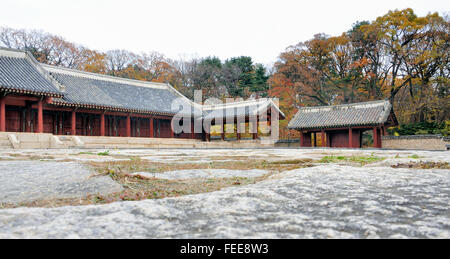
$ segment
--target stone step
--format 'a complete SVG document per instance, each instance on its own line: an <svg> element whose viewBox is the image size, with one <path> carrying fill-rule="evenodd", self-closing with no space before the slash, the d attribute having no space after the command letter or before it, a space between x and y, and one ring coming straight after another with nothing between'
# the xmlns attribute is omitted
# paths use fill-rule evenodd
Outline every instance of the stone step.
<svg viewBox="0 0 450 259"><path fill-rule="evenodd" d="M0 139L0 145L10 145L11 144L9 140L10 139Z"/></svg>
<svg viewBox="0 0 450 259"><path fill-rule="evenodd" d="M140 144L86 144L82 147L84 148L101 149L124 149L145 148L151 148L149 149L158 148L194 148L194 144L154 144L150 145Z"/></svg>
<svg viewBox="0 0 450 259"><path fill-rule="evenodd" d="M44 148L88 148L111 149L122 149L145 148L153 149L164 148L245 148L270 147L267 145L263 145L258 141L251 140L231 141L221 141L205 142L195 139L147 138L125 137L103 137L77 136L78 141L72 136L55 136L51 134L19 133L2 132L0 135L0 148L27 148L31 149ZM14 143L9 139L8 135L13 135Z"/></svg>
<svg viewBox="0 0 450 259"><path fill-rule="evenodd" d="M130 145L137 144L144 144L148 145L159 144L183 144L188 143L192 144L196 142L195 140L185 140L165 139L161 139L139 138L90 138L80 137L81 141L85 143L86 144L132 144Z"/></svg>

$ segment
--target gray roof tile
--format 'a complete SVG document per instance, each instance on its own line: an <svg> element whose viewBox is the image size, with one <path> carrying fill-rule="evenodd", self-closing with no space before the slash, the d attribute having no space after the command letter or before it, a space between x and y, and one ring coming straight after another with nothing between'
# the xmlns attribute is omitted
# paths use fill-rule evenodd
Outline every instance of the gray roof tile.
<svg viewBox="0 0 450 259"><path fill-rule="evenodd" d="M330 106L306 107L300 108L296 115L294 117L289 123L288 127L291 129L305 129L328 128L333 128L353 126L369 126L382 124L386 123L392 110L392 106L388 100L377 101Z"/></svg>
<svg viewBox="0 0 450 259"><path fill-rule="evenodd" d="M27 53L0 49L0 88L6 90L42 95L55 96L62 96L63 93L60 91L58 87L49 75L45 73L36 61Z"/></svg>
<svg viewBox="0 0 450 259"><path fill-rule="evenodd" d="M203 110L204 119L208 119L210 120L214 119L231 118L239 116L245 117L250 115L263 114L269 109L273 106L277 109L279 113L281 118L284 119L285 115L281 112L271 99L265 98L260 99L252 100L241 102L227 103L216 105L204 105Z"/></svg>
<svg viewBox="0 0 450 259"><path fill-rule="evenodd" d="M181 106L185 109L182 114L193 115L197 118L215 118L231 114L235 116L251 114L255 112L262 112L273 106L279 111L280 117L285 118L283 114L271 99L262 99L228 104L218 109L214 106L195 104L177 91L168 84L148 82L108 76L41 64L36 61L29 53L17 50L0 48L0 87L12 91L55 96L53 100L54 105L60 105L117 110L125 111L171 115L179 113ZM172 107L175 101L177 105Z"/></svg>
<svg viewBox="0 0 450 259"><path fill-rule="evenodd" d="M179 94L168 85L164 84L157 84L148 82L132 80L89 73L73 70L59 68L51 66L44 66L59 83L65 86L64 98L54 100L57 102L80 105L86 105L128 110L162 114L176 114L179 110L178 108L172 109L172 103L176 100L182 103L188 107L192 107L190 101Z"/></svg>

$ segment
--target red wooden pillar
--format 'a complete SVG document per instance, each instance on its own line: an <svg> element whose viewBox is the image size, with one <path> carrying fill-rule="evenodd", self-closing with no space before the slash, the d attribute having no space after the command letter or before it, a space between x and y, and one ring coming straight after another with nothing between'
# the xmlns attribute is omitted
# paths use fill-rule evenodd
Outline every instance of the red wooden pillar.
<svg viewBox="0 0 450 259"><path fill-rule="evenodd" d="M192 120L191 123L191 139L195 139L195 120Z"/></svg>
<svg viewBox="0 0 450 259"><path fill-rule="evenodd" d="M205 137L207 142L210 142L211 139L210 134L210 128L208 125L206 128L206 133Z"/></svg>
<svg viewBox="0 0 450 259"><path fill-rule="evenodd" d="M31 106L26 105L28 106L26 106L25 119L25 132L31 132Z"/></svg>
<svg viewBox="0 0 450 259"><path fill-rule="evenodd" d="M103 112L100 117L100 136L105 136L105 115Z"/></svg>
<svg viewBox="0 0 450 259"><path fill-rule="evenodd" d="M317 147L317 134L318 133L314 132L312 134L314 138L313 147Z"/></svg>
<svg viewBox="0 0 450 259"><path fill-rule="evenodd" d="M321 135L322 147L326 147L325 138L325 134L324 130L321 130Z"/></svg>
<svg viewBox="0 0 450 259"><path fill-rule="evenodd" d="M171 120L170 125L170 137L173 138L174 138L174 130L173 127L174 129L173 120Z"/></svg>
<svg viewBox="0 0 450 259"><path fill-rule="evenodd" d="M373 130L373 146L374 148L378 148L378 142L379 144L378 140L379 136L378 135L378 131L376 127L374 127Z"/></svg>
<svg viewBox="0 0 450 259"><path fill-rule="evenodd" d="M0 132L5 132L6 130L6 106L5 101L6 97L4 96L0 96Z"/></svg>
<svg viewBox="0 0 450 259"><path fill-rule="evenodd" d="M37 124L38 122L37 129L37 133L43 133L44 130L43 125L43 101L41 98L38 102L38 113Z"/></svg>
<svg viewBox="0 0 450 259"><path fill-rule="evenodd" d="M378 148L382 148L382 137L383 131L381 127L379 127L378 130L379 134L378 135Z"/></svg>
<svg viewBox="0 0 450 259"><path fill-rule="evenodd" d="M131 137L131 115L129 115L131 114L127 115L126 120L126 137Z"/></svg>
<svg viewBox="0 0 450 259"><path fill-rule="evenodd" d="M301 130L300 132L300 147L303 147L304 145L304 134Z"/></svg>
<svg viewBox="0 0 450 259"><path fill-rule="evenodd" d="M348 142L349 148L353 148L353 132L352 128L349 128L349 144Z"/></svg>
<svg viewBox="0 0 450 259"><path fill-rule="evenodd" d="M63 114L61 111L59 114L59 126L58 124L59 129L58 131L60 135L64 135L64 134L63 130L64 132L63 119Z"/></svg>
<svg viewBox="0 0 450 259"><path fill-rule="evenodd" d="M240 127L240 123L236 123L236 133L237 141L240 141L241 140Z"/></svg>
<svg viewBox="0 0 450 259"><path fill-rule="evenodd" d="M256 122L253 123L253 128L252 128L254 132L253 134L253 138L255 141L258 137L258 116L256 119Z"/></svg>
<svg viewBox="0 0 450 259"><path fill-rule="evenodd" d="M150 138L153 138L154 136L154 118L152 118L154 117L150 118Z"/></svg>
<svg viewBox="0 0 450 259"><path fill-rule="evenodd" d="M76 135L76 112L74 111L72 111L71 118L71 135Z"/></svg>
<svg viewBox="0 0 450 259"><path fill-rule="evenodd" d="M226 125L224 121L222 123L222 130L221 137L222 141L225 141L225 125Z"/></svg>
<svg viewBox="0 0 450 259"><path fill-rule="evenodd" d="M331 147L331 135L330 131L325 132L326 134L326 145L327 147Z"/></svg>

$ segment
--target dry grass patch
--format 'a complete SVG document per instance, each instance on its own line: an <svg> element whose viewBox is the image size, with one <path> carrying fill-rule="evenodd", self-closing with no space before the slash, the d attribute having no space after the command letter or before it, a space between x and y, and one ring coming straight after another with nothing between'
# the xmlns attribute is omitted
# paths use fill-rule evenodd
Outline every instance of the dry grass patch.
<svg viewBox="0 0 450 259"><path fill-rule="evenodd" d="M147 160L142 160L138 157L130 157L130 161L90 162L89 165L95 169L97 173L96 176L107 175L123 186L124 190L121 192L105 195L94 194L81 198L42 200L31 202L12 204L0 204L0 208L33 207L44 207L49 208L65 206L77 206L82 205L105 204L120 201L133 201L149 199L156 199L217 191L225 187L242 186L256 183L262 181L275 174L284 171L310 166L309 160L301 160L269 162L261 160L233 161L216 162L196 164L190 163L172 163L172 164L152 162ZM146 179L139 176L132 176L131 173L143 171L148 172L156 172L160 173L177 170L187 170L190 169L221 169L240 170L261 169L269 171L266 175L255 177L206 178L184 179L177 180L155 179Z"/></svg>
<svg viewBox="0 0 450 259"><path fill-rule="evenodd" d="M450 169L450 166L448 162L425 162L419 161L421 162L400 163L402 164L393 165L390 167L397 168L403 168L422 169Z"/></svg>
<svg viewBox="0 0 450 259"><path fill-rule="evenodd" d="M387 158L383 157L380 157L372 155L368 156L337 156L331 155L333 156L326 156L322 158L322 159L317 162L322 163L333 163L346 162L357 163L361 165L364 165L380 161L381 161Z"/></svg>
<svg viewBox="0 0 450 259"><path fill-rule="evenodd" d="M304 158L306 159L302 159L286 160L274 161L270 162L271 164L276 165L289 165L304 164L308 164L313 162L313 160L308 158Z"/></svg>
<svg viewBox="0 0 450 259"><path fill-rule="evenodd" d="M1 159L4 160L33 160L31 161L40 160L54 160L55 158L54 156L46 155L27 154L21 154L13 153L11 154L6 154L7 156L14 157L14 159L9 159L11 158L5 159Z"/></svg>

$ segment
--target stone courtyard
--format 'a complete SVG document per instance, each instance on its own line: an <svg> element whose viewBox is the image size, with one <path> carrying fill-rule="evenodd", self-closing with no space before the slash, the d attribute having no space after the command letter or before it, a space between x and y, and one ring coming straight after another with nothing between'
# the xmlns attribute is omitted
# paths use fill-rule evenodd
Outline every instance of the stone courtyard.
<svg viewBox="0 0 450 259"><path fill-rule="evenodd" d="M418 151L331 149L133 149L126 150L72 149L39 150L0 150L0 238L450 238L450 184L449 153L445 151Z"/></svg>

